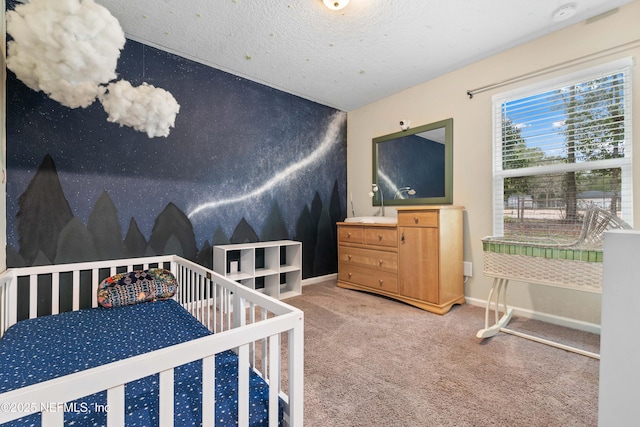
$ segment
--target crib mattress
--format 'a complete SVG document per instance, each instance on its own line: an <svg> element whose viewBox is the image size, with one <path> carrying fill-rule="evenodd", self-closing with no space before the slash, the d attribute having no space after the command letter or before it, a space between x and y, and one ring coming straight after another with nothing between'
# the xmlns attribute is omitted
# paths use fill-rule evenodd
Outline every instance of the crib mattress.
<svg viewBox="0 0 640 427"><path fill-rule="evenodd" d="M209 335L210 331L172 299L114 308L92 308L21 321L9 328L0 342L0 393L37 383ZM174 426L201 425L201 386L202 364L197 361L174 369L175 391ZM158 374L126 384L125 388L126 426L148 427L159 425L158 393L159 385ZM237 413L237 356L230 351L216 355L216 425L236 425ZM106 426L106 412L100 409L106 406L106 391L77 400L65 406L65 426ZM268 385L251 370L250 375L250 426L268 425ZM32 414L5 425L10 426L23 426L40 425L40 414Z"/></svg>

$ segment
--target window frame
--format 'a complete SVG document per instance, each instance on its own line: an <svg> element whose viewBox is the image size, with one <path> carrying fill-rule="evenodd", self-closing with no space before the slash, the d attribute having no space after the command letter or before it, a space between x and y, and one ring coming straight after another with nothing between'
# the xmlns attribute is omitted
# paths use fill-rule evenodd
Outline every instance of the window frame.
<svg viewBox="0 0 640 427"><path fill-rule="evenodd" d="M632 133L632 89L631 68L633 64L633 59L628 57L522 87L492 96L492 182L493 236L504 236L504 178L530 176L578 171L617 168L621 168L621 190L624 195L621 202L621 218L631 225L633 224ZM625 144L624 157L609 159L547 165L519 168L503 169L502 112L502 107L505 103L589 80L617 73L624 74L625 83L624 138Z"/></svg>

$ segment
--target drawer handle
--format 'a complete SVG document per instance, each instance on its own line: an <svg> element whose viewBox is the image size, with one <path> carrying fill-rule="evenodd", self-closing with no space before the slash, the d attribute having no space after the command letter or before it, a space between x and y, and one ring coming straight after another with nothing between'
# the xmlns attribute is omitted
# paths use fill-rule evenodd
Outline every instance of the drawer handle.
<svg viewBox="0 0 640 427"><path fill-rule="evenodd" d="M351 236L351 232L348 232L347 235L348 238L352 237Z"/></svg>
<svg viewBox="0 0 640 427"><path fill-rule="evenodd" d="M350 278L352 277L352 273L350 271L348 274L349 279Z"/></svg>
<svg viewBox="0 0 640 427"><path fill-rule="evenodd" d="M379 286L383 286L383 280L381 279L379 279Z"/></svg>
<svg viewBox="0 0 640 427"><path fill-rule="evenodd" d="M349 261L352 259L352 255L348 254L350 255L347 255L347 257Z"/></svg>
<svg viewBox="0 0 640 427"><path fill-rule="evenodd" d="M419 219L418 217L414 217L414 221L416 225L417 224L419 223Z"/></svg>
<svg viewBox="0 0 640 427"><path fill-rule="evenodd" d="M378 236L378 240L381 241L382 241L383 236L380 234Z"/></svg>
<svg viewBox="0 0 640 427"><path fill-rule="evenodd" d="M378 260L379 267L380 266L384 265L383 264L383 260L379 259L381 260Z"/></svg>

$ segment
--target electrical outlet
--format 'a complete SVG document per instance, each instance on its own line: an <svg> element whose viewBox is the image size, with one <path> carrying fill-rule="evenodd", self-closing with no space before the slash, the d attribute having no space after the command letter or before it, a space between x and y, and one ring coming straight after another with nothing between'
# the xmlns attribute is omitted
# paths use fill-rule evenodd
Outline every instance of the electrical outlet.
<svg viewBox="0 0 640 427"><path fill-rule="evenodd" d="M463 262L463 275L467 277L472 277L472 263L470 262Z"/></svg>

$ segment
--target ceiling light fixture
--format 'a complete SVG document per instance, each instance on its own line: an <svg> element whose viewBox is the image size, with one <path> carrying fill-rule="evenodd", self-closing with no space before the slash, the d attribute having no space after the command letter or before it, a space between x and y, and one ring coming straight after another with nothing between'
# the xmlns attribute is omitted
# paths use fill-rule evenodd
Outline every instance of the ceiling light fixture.
<svg viewBox="0 0 640 427"><path fill-rule="evenodd" d="M328 8L332 10L339 10L345 7L346 7L349 2L349 0L323 0L323 2L327 8Z"/></svg>
<svg viewBox="0 0 640 427"><path fill-rule="evenodd" d="M552 16L554 22L561 22L567 20L572 17L576 14L576 4L565 4L555 11Z"/></svg>

